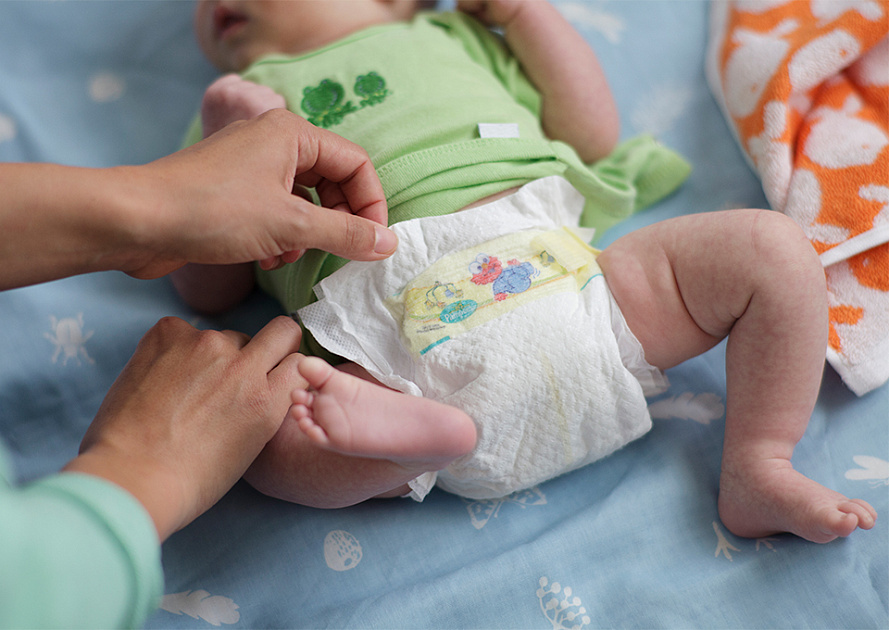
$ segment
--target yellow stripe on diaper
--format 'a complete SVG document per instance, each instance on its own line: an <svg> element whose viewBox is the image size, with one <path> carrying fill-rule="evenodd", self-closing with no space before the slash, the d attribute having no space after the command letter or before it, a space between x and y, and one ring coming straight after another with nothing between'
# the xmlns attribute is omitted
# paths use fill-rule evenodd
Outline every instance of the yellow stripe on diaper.
<svg viewBox="0 0 889 630"><path fill-rule="evenodd" d="M522 305L552 294L581 291L592 278L602 273L595 260L598 253L567 227L548 231L532 230L509 234L443 257L408 283L401 292L388 298L386 304L392 314L402 322L403 340L412 354L419 356L463 332L484 324Z"/></svg>

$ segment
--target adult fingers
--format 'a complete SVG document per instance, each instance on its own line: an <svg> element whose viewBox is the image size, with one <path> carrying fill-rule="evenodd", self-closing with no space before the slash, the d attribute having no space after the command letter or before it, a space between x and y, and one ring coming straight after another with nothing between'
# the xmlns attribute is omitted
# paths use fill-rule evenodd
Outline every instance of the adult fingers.
<svg viewBox="0 0 889 630"><path fill-rule="evenodd" d="M305 204L300 210L305 213L305 229L312 231L303 235L301 241L311 248L323 250L342 257L354 260L379 260L387 257L395 251L398 241L394 232L374 221L347 213L334 211L299 200L294 200Z"/></svg>
<svg viewBox="0 0 889 630"><path fill-rule="evenodd" d="M315 127L296 115L290 119L297 128L298 154L294 183L310 187L330 187L325 182L335 183L341 197L333 206L345 200L353 213L385 225L387 212L384 192L371 160L364 149L332 132Z"/></svg>
<svg viewBox="0 0 889 630"><path fill-rule="evenodd" d="M238 331L228 330L222 330L221 333L228 338L234 343L237 348L241 349L245 347L249 341L250 337L244 333Z"/></svg>
<svg viewBox="0 0 889 630"><path fill-rule="evenodd" d="M301 337L301 330L298 324L290 318L285 316L278 316L259 331L243 348L243 355L250 361L254 361L267 373L271 372L286 357L296 352L299 348Z"/></svg>
<svg viewBox="0 0 889 630"><path fill-rule="evenodd" d="M259 261L259 265L262 270L267 271L272 271L283 267L284 262L281 256L272 256Z"/></svg>
<svg viewBox="0 0 889 630"><path fill-rule="evenodd" d="M376 180L376 171L369 174L356 173L356 178L341 182L325 179L318 182L315 189L318 194L320 205L327 208L341 210L376 222L384 226L388 224L388 208L385 201L376 200L375 196L370 197L375 200L368 204L362 200L366 190L361 182L372 176ZM360 167L360 171L373 170L372 164L368 162ZM358 184L357 192L349 187L353 184Z"/></svg>
<svg viewBox="0 0 889 630"><path fill-rule="evenodd" d="M298 371L298 365L305 357L297 352L284 358L269 374L269 382L272 390L287 396L289 400L290 392L296 389L305 389L309 386L307 382Z"/></svg>

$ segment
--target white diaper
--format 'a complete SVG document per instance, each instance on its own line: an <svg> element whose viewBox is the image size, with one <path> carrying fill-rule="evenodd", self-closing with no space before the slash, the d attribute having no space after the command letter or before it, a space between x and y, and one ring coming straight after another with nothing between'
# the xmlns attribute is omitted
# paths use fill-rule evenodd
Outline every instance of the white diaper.
<svg viewBox="0 0 889 630"><path fill-rule="evenodd" d="M586 244L577 225L584 199L567 181L555 176L529 183L516 193L483 206L441 217L410 220L393 226L401 241L397 252L384 262L351 262L315 287L319 301L298 311L299 319L325 348L360 365L387 387L459 407L476 421L479 439L474 451L441 471L420 476L411 484L413 497L420 501L436 482L442 489L473 499L497 498L529 487L602 458L649 431L651 424L645 397L666 389L666 377L646 362L641 346L625 324L595 261L597 252Z"/></svg>

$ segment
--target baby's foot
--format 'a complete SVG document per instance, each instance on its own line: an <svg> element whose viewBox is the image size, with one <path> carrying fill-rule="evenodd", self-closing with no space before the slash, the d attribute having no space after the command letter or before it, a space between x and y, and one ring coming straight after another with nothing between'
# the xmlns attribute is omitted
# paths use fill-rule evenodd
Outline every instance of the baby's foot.
<svg viewBox="0 0 889 630"><path fill-rule="evenodd" d="M849 535L858 528L871 529L876 522L877 512L865 501L848 498L815 482L794 470L789 461L779 459L735 464L724 462L720 482L719 509L720 517L727 528L738 536L755 538L783 532L791 532L812 542L825 543Z"/></svg>
<svg viewBox="0 0 889 630"><path fill-rule="evenodd" d="M436 470L444 467L455 459L470 452L475 447L476 431L473 420L458 409L427 399L404 394L335 369L317 357L308 357L300 362L298 369L314 391L294 390L290 415L309 438L320 446L343 454L389 460L428 470Z"/></svg>

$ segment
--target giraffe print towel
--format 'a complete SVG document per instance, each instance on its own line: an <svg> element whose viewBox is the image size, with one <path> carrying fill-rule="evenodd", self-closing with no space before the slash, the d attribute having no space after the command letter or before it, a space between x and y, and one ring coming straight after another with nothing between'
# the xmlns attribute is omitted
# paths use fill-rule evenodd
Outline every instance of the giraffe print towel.
<svg viewBox="0 0 889 630"><path fill-rule="evenodd" d="M889 3L885 0L736 0L711 4L710 39L707 55L707 78L746 157L761 180L771 208L786 213L801 225L821 257L826 272L830 303L830 330L828 359L850 389L860 396L889 380Z"/></svg>

